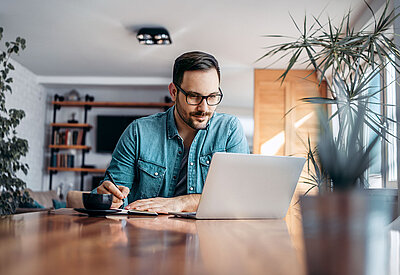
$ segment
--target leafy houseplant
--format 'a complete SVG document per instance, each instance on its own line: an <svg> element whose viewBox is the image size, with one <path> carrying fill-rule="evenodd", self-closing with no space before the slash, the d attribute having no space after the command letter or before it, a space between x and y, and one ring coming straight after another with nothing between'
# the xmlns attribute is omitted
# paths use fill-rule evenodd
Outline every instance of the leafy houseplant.
<svg viewBox="0 0 400 275"><path fill-rule="evenodd" d="M316 148L312 148L308 140L309 179L308 183L323 190L342 189L348 189L364 183L363 175L370 163L370 151L379 138L384 142L388 141L386 134L394 136L388 129L388 123L398 123L393 119L370 108L371 104L380 104L384 107L394 107L387 104L374 102L374 96L383 92L385 87L379 88L374 92L369 92L371 80L382 74L389 64L399 71L399 65L400 51L390 38L391 26L397 17L387 1L381 14L378 18L369 5L365 3L371 12L373 22L360 30L355 30L350 23L351 12L347 12L336 27L332 19L328 18L327 23L323 23L319 17L314 17L309 27L306 15L301 27L292 19L296 28L300 33L300 37L292 41L268 47L268 50L259 60L269 57L289 58L285 72L280 77L283 83L289 71L297 64L305 65L317 74L319 83L326 82L328 97L317 97L303 98L302 102L335 107L330 115L319 115L320 129L320 135L319 142ZM364 126L376 133L376 137L367 145L363 144L362 133ZM333 133L331 129L332 123L336 119L338 127L338 134ZM267 37L278 37L288 39L294 39L283 35L267 35Z"/></svg>
<svg viewBox="0 0 400 275"><path fill-rule="evenodd" d="M25 191L26 183L17 177L17 172L21 171L26 175L29 168L27 164L21 162L20 158L27 155L28 150L28 141L17 137L16 128L25 115L24 110L12 109L6 109L6 92L12 93L11 83L13 82L13 78L8 75L15 68L10 62L10 58L13 54L17 54L24 49L26 44L25 39L18 37L14 42L5 42L6 50L0 52L0 174L0 215L5 215L15 213L16 207L23 203L32 202L27 191ZM0 27L0 41L2 38L4 29Z"/></svg>

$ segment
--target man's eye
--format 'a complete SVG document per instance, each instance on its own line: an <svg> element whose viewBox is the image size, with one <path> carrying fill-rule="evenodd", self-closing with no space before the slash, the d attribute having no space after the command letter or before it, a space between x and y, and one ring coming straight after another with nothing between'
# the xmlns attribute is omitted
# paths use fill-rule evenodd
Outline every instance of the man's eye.
<svg viewBox="0 0 400 275"><path fill-rule="evenodd" d="M195 95L194 95L189 95L187 96L191 99L197 99L202 97Z"/></svg>

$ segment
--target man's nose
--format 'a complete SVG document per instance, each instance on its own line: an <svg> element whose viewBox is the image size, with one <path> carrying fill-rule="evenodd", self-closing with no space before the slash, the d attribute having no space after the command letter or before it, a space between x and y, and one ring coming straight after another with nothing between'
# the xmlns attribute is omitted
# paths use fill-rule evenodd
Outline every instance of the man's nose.
<svg viewBox="0 0 400 275"><path fill-rule="evenodd" d="M209 111L208 110L208 105L205 98L203 98L202 102L198 105L197 106L198 111L205 112Z"/></svg>

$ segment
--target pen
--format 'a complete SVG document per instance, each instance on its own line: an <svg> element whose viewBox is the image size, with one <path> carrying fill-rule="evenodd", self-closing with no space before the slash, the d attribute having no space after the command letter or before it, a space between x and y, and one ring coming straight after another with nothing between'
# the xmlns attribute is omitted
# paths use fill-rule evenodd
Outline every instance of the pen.
<svg viewBox="0 0 400 275"><path fill-rule="evenodd" d="M118 189L119 191L119 189L108 170L106 172L107 176L111 179L110 180ZM123 200L123 204L118 208L123 209L124 205L125 199L121 199Z"/></svg>

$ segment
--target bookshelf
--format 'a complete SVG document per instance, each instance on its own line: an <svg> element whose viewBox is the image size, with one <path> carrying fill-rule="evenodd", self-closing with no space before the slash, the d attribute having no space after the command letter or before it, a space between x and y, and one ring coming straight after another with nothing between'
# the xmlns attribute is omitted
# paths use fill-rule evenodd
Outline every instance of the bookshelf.
<svg viewBox="0 0 400 275"><path fill-rule="evenodd" d="M90 125L86 123L51 123L50 125L51 127L68 128L92 128L92 125Z"/></svg>
<svg viewBox="0 0 400 275"><path fill-rule="evenodd" d="M92 168L84 168L76 167L72 168L54 167L48 167L48 170L51 171L69 171L78 172L95 173L105 173L106 169Z"/></svg>
<svg viewBox="0 0 400 275"><path fill-rule="evenodd" d="M94 101L94 96L86 95L84 101L64 101L63 97L56 94L52 102L53 110L53 121L50 125L52 134L51 139L51 143L48 147L50 150L50 161L48 169L49 175L49 189L52 190L53 176L60 172L73 172L80 173L81 178L80 185L80 189L83 190L84 178L88 173L100 174L104 174L106 170L105 168L88 167L85 163L85 155L91 151L92 147L86 144L86 134L94 127L87 123L87 116L89 111L93 108L148 108L165 110L173 106L173 102L108 102ZM63 108L67 108L74 107L84 108L84 118L83 123L73 123L57 122L57 111ZM69 157L61 151L76 150L82 155L80 167L77 166L74 158Z"/></svg>
<svg viewBox="0 0 400 275"><path fill-rule="evenodd" d="M56 106L73 107L93 107L114 108L164 108L168 108L172 106L172 103L152 102L80 102L62 101L64 102L57 101L53 101L52 104Z"/></svg>
<svg viewBox="0 0 400 275"><path fill-rule="evenodd" d="M68 149L85 150L91 150L91 148L90 146L82 145L56 145L52 144L48 146L50 147L48 148L53 149Z"/></svg>

